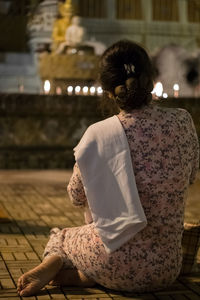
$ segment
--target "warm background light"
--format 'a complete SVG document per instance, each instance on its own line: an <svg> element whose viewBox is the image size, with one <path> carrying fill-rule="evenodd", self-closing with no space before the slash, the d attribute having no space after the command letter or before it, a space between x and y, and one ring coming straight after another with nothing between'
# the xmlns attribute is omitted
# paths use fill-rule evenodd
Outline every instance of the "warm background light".
<svg viewBox="0 0 200 300"><path fill-rule="evenodd" d="M83 94L88 94L88 90L89 90L88 86L84 86L83 89Z"/></svg>
<svg viewBox="0 0 200 300"><path fill-rule="evenodd" d="M163 92L163 86L161 82L157 82L155 85L154 89L154 93L155 93L157 97L161 97Z"/></svg>
<svg viewBox="0 0 200 300"><path fill-rule="evenodd" d="M166 98L164 99L168 98L168 94L167 93L163 93L163 98Z"/></svg>
<svg viewBox="0 0 200 300"><path fill-rule="evenodd" d="M50 92L51 86L50 81L49 80L45 80L44 85L44 90L45 94L48 94Z"/></svg>
<svg viewBox="0 0 200 300"><path fill-rule="evenodd" d="M90 86L90 94L94 95L96 91L96 89L93 85L91 88Z"/></svg>
<svg viewBox="0 0 200 300"><path fill-rule="evenodd" d="M178 84L177 83L175 84L174 85L173 87L174 91L179 91L180 88Z"/></svg>
<svg viewBox="0 0 200 300"><path fill-rule="evenodd" d="M98 87L97 90L97 94L99 94L99 95L103 93L103 91L101 87Z"/></svg>
<svg viewBox="0 0 200 300"><path fill-rule="evenodd" d="M79 94L81 90L81 87L80 86L76 86L75 89L75 94Z"/></svg>

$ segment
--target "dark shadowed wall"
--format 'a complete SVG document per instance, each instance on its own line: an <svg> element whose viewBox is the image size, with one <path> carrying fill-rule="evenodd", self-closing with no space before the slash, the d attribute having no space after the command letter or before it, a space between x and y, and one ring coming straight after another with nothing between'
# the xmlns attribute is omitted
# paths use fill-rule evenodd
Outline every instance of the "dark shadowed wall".
<svg viewBox="0 0 200 300"><path fill-rule="evenodd" d="M73 152L73 148L77 143L85 130L89 125L104 118L101 113L99 106L99 97L69 96L54 96L36 95L14 94L0 94L0 169L23 169L72 168L74 161ZM200 99L194 98L187 99L187 98L182 99L170 99L162 101L158 101L159 104L170 107L179 107L186 108L192 115L199 136L200 138Z"/></svg>

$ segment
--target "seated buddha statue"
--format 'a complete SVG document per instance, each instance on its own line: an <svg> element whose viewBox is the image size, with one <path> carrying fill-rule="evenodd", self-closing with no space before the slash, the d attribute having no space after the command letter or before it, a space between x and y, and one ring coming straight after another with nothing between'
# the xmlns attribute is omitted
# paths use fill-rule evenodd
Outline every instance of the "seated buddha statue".
<svg viewBox="0 0 200 300"><path fill-rule="evenodd" d="M86 31L84 27L82 26L81 25L81 19L79 16L75 16L72 18L71 25L67 27L65 35L65 42L62 42L59 46L56 51L57 54L60 54L64 52L65 48L77 48L85 43L86 39Z"/></svg>
<svg viewBox="0 0 200 300"><path fill-rule="evenodd" d="M81 25L81 19L79 16L75 16L72 18L71 25L66 29L66 33L65 36L67 44L73 47L76 47L82 44L83 44L86 39L86 31L84 27L82 26Z"/></svg>
<svg viewBox="0 0 200 300"><path fill-rule="evenodd" d="M65 38L66 30L71 23L71 19L75 12L75 10L71 0L67 0L63 3L58 3L59 18L55 20L53 27L52 36L53 41L52 46L52 50L54 53L61 43L65 42Z"/></svg>

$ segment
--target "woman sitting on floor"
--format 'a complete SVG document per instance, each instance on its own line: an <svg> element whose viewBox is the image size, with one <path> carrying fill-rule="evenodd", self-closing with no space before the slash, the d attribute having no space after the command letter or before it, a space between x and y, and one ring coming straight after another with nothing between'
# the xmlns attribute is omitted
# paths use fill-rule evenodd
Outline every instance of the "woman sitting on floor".
<svg viewBox="0 0 200 300"><path fill-rule="evenodd" d="M75 150L76 163L68 187L68 192L74 205L88 208L86 216L87 224L76 228L52 229L49 241L44 252L44 260L40 265L20 277L18 283L18 291L21 296L28 296L36 293L48 283L58 285L92 286L97 283L105 287L116 290L141 292L158 290L167 286L174 282L180 272L182 260L181 243L183 230L184 208L184 202L189 183L193 183L198 167L198 140L190 114L186 110L180 109L159 107L151 103L153 84L153 70L149 57L143 48L131 41L120 41L106 50L101 59L100 76L102 87L110 102L119 107L119 114L100 122L94 124L88 128Z"/></svg>

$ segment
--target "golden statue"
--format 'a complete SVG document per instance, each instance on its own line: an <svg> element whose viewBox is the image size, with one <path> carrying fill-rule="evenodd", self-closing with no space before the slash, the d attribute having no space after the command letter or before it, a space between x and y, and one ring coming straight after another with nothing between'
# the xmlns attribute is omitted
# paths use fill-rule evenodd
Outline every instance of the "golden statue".
<svg viewBox="0 0 200 300"><path fill-rule="evenodd" d="M61 43L65 42L66 37L65 39L66 29L70 26L71 22L71 18L75 15L75 8L73 4L72 5L72 0L67 0L63 3L59 3L58 5L58 9L60 17L54 21L52 36L53 42L52 47L52 51L55 51Z"/></svg>

